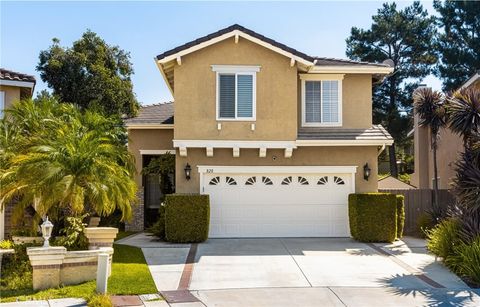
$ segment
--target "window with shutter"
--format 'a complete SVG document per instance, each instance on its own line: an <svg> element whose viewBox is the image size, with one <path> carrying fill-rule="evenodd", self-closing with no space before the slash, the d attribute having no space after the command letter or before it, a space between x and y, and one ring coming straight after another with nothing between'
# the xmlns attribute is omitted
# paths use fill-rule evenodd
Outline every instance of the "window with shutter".
<svg viewBox="0 0 480 307"><path fill-rule="evenodd" d="M306 77L301 75L302 81L302 126L342 126L341 113L341 79L337 80L329 80L322 76L308 76Z"/></svg>
<svg viewBox="0 0 480 307"><path fill-rule="evenodd" d="M217 120L249 120L254 121L256 116L255 112L256 102L256 72L258 72L260 67L256 66L239 66L217 65L212 65L212 70L217 72Z"/></svg>

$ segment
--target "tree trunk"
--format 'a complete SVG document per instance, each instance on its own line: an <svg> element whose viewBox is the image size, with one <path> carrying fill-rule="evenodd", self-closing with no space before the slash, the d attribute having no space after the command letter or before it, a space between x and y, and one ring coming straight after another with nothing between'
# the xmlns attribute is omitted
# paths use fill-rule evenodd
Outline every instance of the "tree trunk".
<svg viewBox="0 0 480 307"><path fill-rule="evenodd" d="M438 178L437 157L437 151L436 140L433 140L433 135L432 137L432 142L435 142L432 147L433 151L433 158L434 176L434 180L433 184L434 190L434 196L432 205L433 207L433 211L435 215L435 219L437 219L437 222L441 217L441 212L439 207L438 198L439 200L438 193L439 195L438 186Z"/></svg>
<svg viewBox="0 0 480 307"><path fill-rule="evenodd" d="M396 158L395 147L395 143L393 143L389 148L390 172L391 176L395 178L399 177L398 176L398 170Z"/></svg>

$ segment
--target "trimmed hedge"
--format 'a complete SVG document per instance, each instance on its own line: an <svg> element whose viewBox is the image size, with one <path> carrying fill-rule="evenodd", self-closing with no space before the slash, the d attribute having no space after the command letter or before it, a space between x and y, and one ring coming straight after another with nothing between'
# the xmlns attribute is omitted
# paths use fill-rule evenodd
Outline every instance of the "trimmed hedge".
<svg viewBox="0 0 480 307"><path fill-rule="evenodd" d="M395 194L385 193L362 193L358 194L349 194L349 217L351 234L354 239L363 242L392 242L396 239L397 233L397 200Z"/></svg>
<svg viewBox="0 0 480 307"><path fill-rule="evenodd" d="M165 205L165 240L170 242L181 243L187 243L202 242L208 239L210 215L209 195L189 194L172 194L166 196Z"/></svg>
<svg viewBox="0 0 480 307"><path fill-rule="evenodd" d="M397 224L397 239L399 239L403 237L403 233L405 221L405 213L404 200L404 196L402 195L396 195L396 204Z"/></svg>

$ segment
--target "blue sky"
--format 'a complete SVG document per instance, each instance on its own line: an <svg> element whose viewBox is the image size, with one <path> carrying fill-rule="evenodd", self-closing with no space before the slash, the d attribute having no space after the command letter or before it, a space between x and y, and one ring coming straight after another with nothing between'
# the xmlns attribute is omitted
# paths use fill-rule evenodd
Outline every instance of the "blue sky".
<svg viewBox="0 0 480 307"><path fill-rule="evenodd" d="M135 72L133 78L134 90L139 101L144 104L148 104L171 100L172 98L153 60L155 55L189 41L235 23L242 25L310 55L345 58L345 40L349 34L352 26L366 28L371 25L371 17L382 4L382 1L292 2L84 2L12 2L0 0L0 67L36 75L37 81L36 92L47 88L35 70L38 60L39 52L49 47L52 37L60 38L62 45L71 46L72 42L78 39L86 29L90 29L98 34L110 44L119 46L130 53ZM440 81L430 76L425 82L434 88L440 88ZM433 14L432 2L423 2L424 6ZM401 8L411 4L411 1L401 1L397 4Z"/></svg>

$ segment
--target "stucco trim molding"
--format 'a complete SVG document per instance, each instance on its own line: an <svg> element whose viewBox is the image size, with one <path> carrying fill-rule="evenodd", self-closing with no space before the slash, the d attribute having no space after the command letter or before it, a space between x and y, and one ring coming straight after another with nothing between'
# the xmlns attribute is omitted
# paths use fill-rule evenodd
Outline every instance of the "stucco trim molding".
<svg viewBox="0 0 480 307"><path fill-rule="evenodd" d="M254 148L281 149L285 149L290 148L294 149L297 147L294 141L256 141L234 140L173 140L174 147L177 148L236 148Z"/></svg>
<svg viewBox="0 0 480 307"><path fill-rule="evenodd" d="M292 173L308 174L325 173L341 173L356 174L358 166L220 166L198 165L197 167L199 173L213 173L217 174L228 173L242 174L263 173L273 174Z"/></svg>
<svg viewBox="0 0 480 307"><path fill-rule="evenodd" d="M126 124L126 126L127 130L136 129L174 129L174 125L172 124Z"/></svg>
<svg viewBox="0 0 480 307"><path fill-rule="evenodd" d="M141 155L156 155L167 154L167 153L175 155L175 149L165 150L144 150L140 149L139 151Z"/></svg>
<svg viewBox="0 0 480 307"><path fill-rule="evenodd" d="M383 146L388 146L393 144L393 140L296 140L295 144L299 147L302 146Z"/></svg>
<svg viewBox="0 0 480 307"><path fill-rule="evenodd" d="M35 85L35 82L22 81L4 80L0 80L0 85L7 86L24 87L33 89Z"/></svg>
<svg viewBox="0 0 480 307"><path fill-rule="evenodd" d="M331 73L354 74L377 74L388 75L394 71L394 67L383 67L361 66L362 65L354 66L351 65L347 66L311 66L307 73Z"/></svg>

